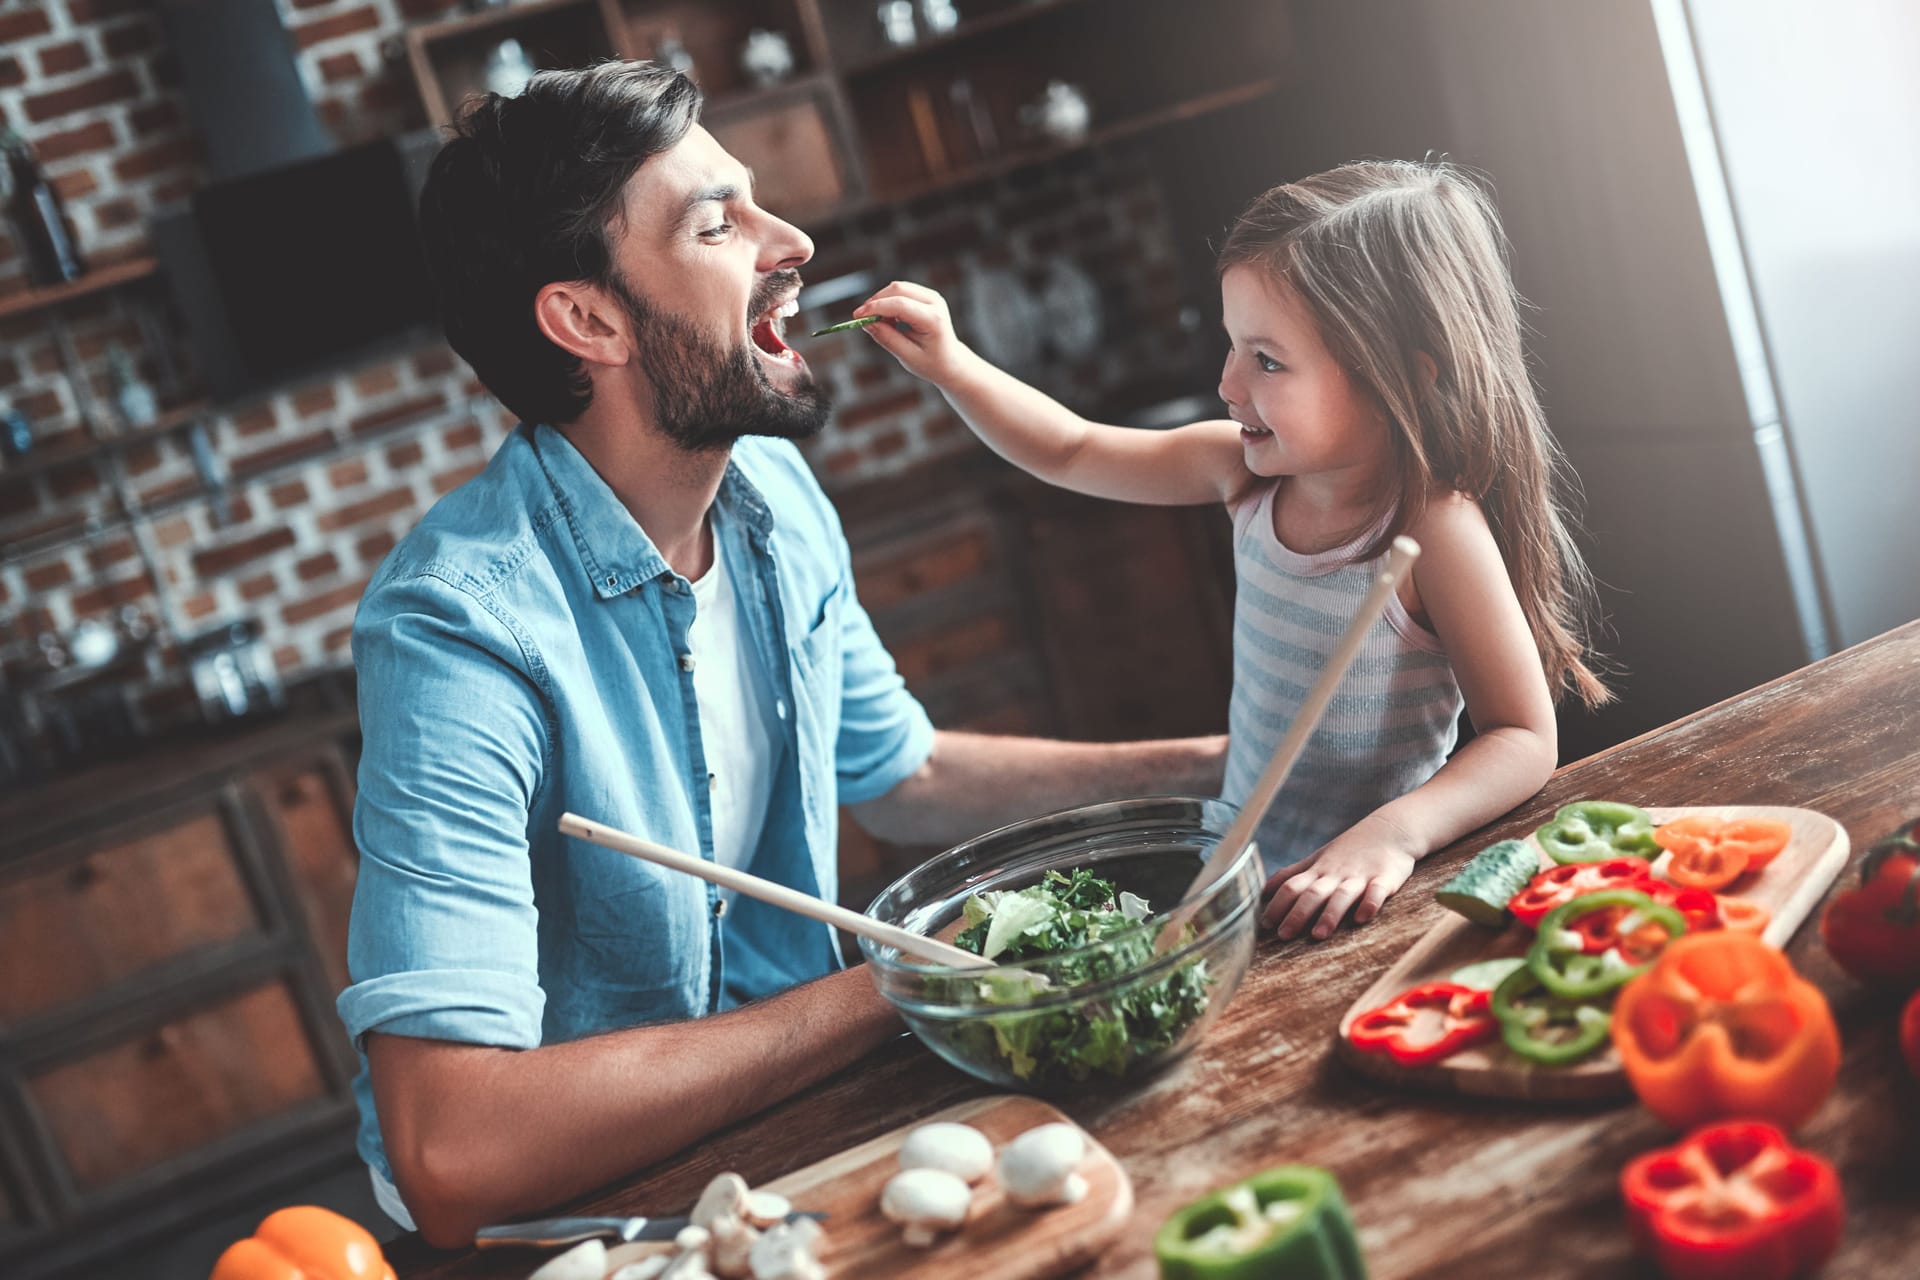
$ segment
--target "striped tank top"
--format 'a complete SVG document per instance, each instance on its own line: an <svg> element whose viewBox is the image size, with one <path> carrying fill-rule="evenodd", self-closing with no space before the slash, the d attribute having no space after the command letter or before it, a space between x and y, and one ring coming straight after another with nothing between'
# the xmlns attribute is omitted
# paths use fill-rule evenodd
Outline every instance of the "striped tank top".
<svg viewBox="0 0 1920 1280"><path fill-rule="evenodd" d="M1424 783L1444 764L1456 741L1462 696L1439 638L1414 620L1396 594L1374 626L1255 837L1269 873L1303 858L1380 806ZM1228 754L1222 798L1238 805L1246 800L1366 594L1384 559L1348 563L1379 531L1315 556L1296 553L1279 542L1272 523L1277 482L1258 487L1232 507L1237 580Z"/></svg>

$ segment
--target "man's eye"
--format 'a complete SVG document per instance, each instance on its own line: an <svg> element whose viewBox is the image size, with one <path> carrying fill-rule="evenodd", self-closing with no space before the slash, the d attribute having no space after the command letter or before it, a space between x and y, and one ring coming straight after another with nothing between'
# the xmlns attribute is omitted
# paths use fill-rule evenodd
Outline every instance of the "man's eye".
<svg viewBox="0 0 1920 1280"><path fill-rule="evenodd" d="M715 239L722 238L733 229L732 224L722 224L699 232L700 238Z"/></svg>
<svg viewBox="0 0 1920 1280"><path fill-rule="evenodd" d="M1270 373L1281 371L1285 366L1263 353L1256 353L1255 358L1259 367L1263 372Z"/></svg>

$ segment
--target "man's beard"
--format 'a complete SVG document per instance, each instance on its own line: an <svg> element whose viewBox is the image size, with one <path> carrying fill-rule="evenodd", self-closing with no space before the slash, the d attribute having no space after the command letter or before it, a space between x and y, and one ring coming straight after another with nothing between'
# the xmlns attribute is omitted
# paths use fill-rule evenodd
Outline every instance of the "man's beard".
<svg viewBox="0 0 1920 1280"><path fill-rule="evenodd" d="M748 342L724 346L710 340L688 321L642 299L616 275L610 285L627 310L643 369L654 390L655 418L661 431L688 452L724 449L748 435L800 440L816 435L825 425L830 411L830 395L806 372L794 391L782 391L773 384ZM749 315L756 318L799 281L797 273L789 269L770 273L757 284L749 306Z"/></svg>

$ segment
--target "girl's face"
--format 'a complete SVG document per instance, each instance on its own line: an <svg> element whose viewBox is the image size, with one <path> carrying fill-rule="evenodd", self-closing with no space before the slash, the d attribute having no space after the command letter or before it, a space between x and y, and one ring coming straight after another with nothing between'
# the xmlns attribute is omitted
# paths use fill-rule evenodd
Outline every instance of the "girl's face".
<svg viewBox="0 0 1920 1280"><path fill-rule="evenodd" d="M1232 419L1240 423L1246 467L1261 476L1298 476L1374 467L1388 456L1387 418L1372 396L1361 388L1326 347L1311 313L1293 290L1252 265L1231 267L1222 277L1223 321L1231 344L1218 389Z"/></svg>

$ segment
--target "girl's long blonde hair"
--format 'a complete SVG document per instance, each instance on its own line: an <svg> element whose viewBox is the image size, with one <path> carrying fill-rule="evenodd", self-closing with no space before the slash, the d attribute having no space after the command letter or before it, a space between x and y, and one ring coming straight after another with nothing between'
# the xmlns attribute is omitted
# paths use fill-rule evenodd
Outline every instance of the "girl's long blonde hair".
<svg viewBox="0 0 1920 1280"><path fill-rule="evenodd" d="M1291 288L1313 312L1327 347L1360 385L1377 399L1392 426L1394 481L1374 515L1385 529L1360 558L1380 556L1394 537L1413 526L1433 499L1458 491L1482 505L1506 565L1557 702L1569 686L1588 706L1600 706L1613 696L1589 662L1588 620L1598 614L1594 583L1556 504L1552 485L1565 463L1548 430L1523 352L1519 297L1510 277L1505 238L1491 200L1479 185L1445 162L1360 162L1270 189L1243 213L1221 249L1219 270L1252 264ZM1422 352L1434 362L1431 376L1423 367Z"/></svg>

